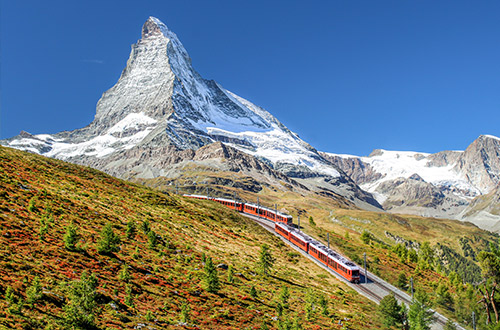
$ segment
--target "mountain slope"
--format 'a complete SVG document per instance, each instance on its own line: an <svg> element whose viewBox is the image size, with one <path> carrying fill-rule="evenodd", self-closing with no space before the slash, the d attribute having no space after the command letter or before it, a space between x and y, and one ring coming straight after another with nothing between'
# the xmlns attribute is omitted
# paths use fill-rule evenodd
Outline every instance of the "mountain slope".
<svg viewBox="0 0 500 330"><path fill-rule="evenodd" d="M375 314L375 305L361 297L310 261L297 255L273 235L251 221L216 203L188 200L117 179L96 170L0 146L0 328L19 329L63 328L67 307L74 298L70 289L81 277L84 271L95 274L97 279L95 322L99 329L144 328L169 329L182 326L186 314L188 328L214 329L259 328L265 323L270 328L277 328L275 304L279 291L286 286L290 293L289 305L284 311L282 320L300 319L305 329L326 328L340 319L354 329L379 328L378 321L370 316ZM263 277L254 272L261 244L268 244L276 261L272 277ZM203 287L204 256L213 258L222 287L217 294L207 292ZM102 230L108 223L121 240L118 252L99 254L98 249ZM312 319L308 321L301 317L306 307L307 297L323 295L328 299L330 316L314 311ZM64 238L69 226L75 227L78 235L75 250L65 249ZM37 275L41 285L41 296L33 302L27 301ZM134 221L137 230L131 238L126 235L128 223ZM233 266L233 284L228 279L228 272L222 264ZM130 280L119 275L125 264L128 268ZM257 290L257 298L252 298L249 294L252 285ZM155 233L156 244L152 244L150 233ZM147 223L151 231L146 234Z"/></svg>
<svg viewBox="0 0 500 330"><path fill-rule="evenodd" d="M98 103L94 120L88 126L78 130L50 135L45 134L31 135L23 131L19 136L0 142L4 145L82 164L93 166L123 178L142 178L161 175L160 173L169 171L168 166L161 161L161 152L168 151L171 145L181 150L194 149L217 142L221 142L258 159L274 169L290 177L303 179L302 184L313 190L326 190L345 197L361 207L376 209L381 207L369 194L363 191L341 171L323 158L316 150L288 129L267 111L228 91L214 81L205 80L193 69L189 55L175 34L156 18L150 17L142 27L142 38L133 46L127 65L115 86L105 92ZM117 163L117 157L127 157ZM135 164L141 162L143 171Z"/></svg>

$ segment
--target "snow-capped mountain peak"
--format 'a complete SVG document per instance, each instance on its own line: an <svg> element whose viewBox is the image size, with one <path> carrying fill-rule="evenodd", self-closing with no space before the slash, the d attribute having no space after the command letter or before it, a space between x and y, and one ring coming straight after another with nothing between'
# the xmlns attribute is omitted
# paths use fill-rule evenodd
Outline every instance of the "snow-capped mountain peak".
<svg viewBox="0 0 500 330"><path fill-rule="evenodd" d="M34 136L12 139L3 144L40 153L45 155L79 162L88 157L105 158L114 153L133 148L155 148L167 145L174 145L182 149L194 149L218 141L223 142L269 163L286 173L298 175L304 171L337 178L342 175L337 169L322 158L315 149L289 130L267 111L228 91L214 81L204 79L193 69L190 57L176 34L157 18L149 17L142 27L141 38L132 48L127 64L116 84L103 94L97 105L94 121L86 127L72 132L63 132L44 139Z"/></svg>

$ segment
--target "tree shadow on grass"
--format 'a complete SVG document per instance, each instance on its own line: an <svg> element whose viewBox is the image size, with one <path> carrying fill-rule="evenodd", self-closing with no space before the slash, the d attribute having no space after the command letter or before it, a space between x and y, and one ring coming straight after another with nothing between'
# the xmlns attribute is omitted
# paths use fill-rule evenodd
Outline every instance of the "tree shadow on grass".
<svg viewBox="0 0 500 330"><path fill-rule="evenodd" d="M306 286L296 283L292 282L291 280L272 275L267 275L270 277L279 281L287 283L293 286L304 288L306 287Z"/></svg>

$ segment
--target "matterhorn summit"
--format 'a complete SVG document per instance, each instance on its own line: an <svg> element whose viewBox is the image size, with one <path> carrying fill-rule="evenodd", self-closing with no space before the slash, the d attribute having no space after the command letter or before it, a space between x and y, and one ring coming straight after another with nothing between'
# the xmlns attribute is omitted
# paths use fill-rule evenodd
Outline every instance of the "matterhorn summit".
<svg viewBox="0 0 500 330"><path fill-rule="evenodd" d="M379 206L370 195L363 192L343 172L327 161L312 147L288 129L267 111L228 91L214 81L204 79L194 70L188 53L176 35L157 18L149 17L143 25L141 39L133 46L126 66L116 84L103 94L97 105L95 119L87 126L78 130L51 135L45 134L32 135L26 132L8 140L0 141L4 145L95 167L119 177L130 178L150 178L172 175L172 164L184 161L187 153L178 153L184 150L196 150L214 143L221 143L240 152L254 157L282 175L302 180L314 179L313 186L321 182L322 189L329 189L352 200L360 199Z"/></svg>

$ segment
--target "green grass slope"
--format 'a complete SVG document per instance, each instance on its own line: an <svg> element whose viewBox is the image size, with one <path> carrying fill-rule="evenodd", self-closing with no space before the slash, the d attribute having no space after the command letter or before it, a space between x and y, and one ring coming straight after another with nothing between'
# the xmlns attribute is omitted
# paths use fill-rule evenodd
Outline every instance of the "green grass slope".
<svg viewBox="0 0 500 330"><path fill-rule="evenodd" d="M86 328L115 329L148 327L158 329L181 328L198 329L278 329L287 323L300 325L305 329L342 328L338 321L351 329L380 328L375 316L375 306L311 262L295 253L277 238L251 221L215 203L191 200L119 180L95 170L7 148L0 147L0 328L27 329L61 329L75 327L75 316L85 308L94 316L94 325ZM230 269L216 268L221 288L215 293L208 292L203 284L205 275L203 259L212 258L215 265L225 264L231 267L234 278L230 280ZM256 270L262 244L267 244L276 261L271 276L260 275ZM99 253L103 229L107 224L120 239L115 252ZM67 250L64 238L70 226L76 230L77 238L73 249ZM90 281L81 282L83 273L94 275L97 281L95 290ZM286 304L280 294L285 286L291 295ZM127 235L127 228L133 222L136 226L135 235ZM254 286L256 294L250 294Z"/></svg>

